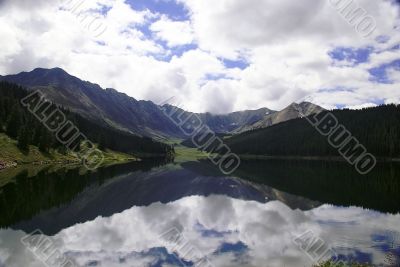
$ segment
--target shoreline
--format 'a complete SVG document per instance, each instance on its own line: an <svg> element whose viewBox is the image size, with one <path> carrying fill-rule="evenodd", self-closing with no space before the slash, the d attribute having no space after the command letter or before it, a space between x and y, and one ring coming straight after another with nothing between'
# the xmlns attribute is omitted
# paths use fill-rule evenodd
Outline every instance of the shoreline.
<svg viewBox="0 0 400 267"><path fill-rule="evenodd" d="M70 165L83 165L81 161L77 159L72 159L62 160L58 159L54 160L29 161L20 161L16 160L12 161L0 159L0 172L6 170L13 168L16 168L24 166L47 166ZM113 158L107 157L111 155L105 151L106 156L100 167L115 165L130 162L139 162L147 159L167 157L166 155L156 154L152 154L140 155L140 157L135 157L133 156L129 157Z"/></svg>
<svg viewBox="0 0 400 267"><path fill-rule="evenodd" d="M283 160L295 160L316 161L327 161L344 162L348 162L343 157L339 156L279 156L261 155L241 154L237 154L241 160L278 160L276 159ZM388 158L376 157L378 163L379 162L400 162L400 158Z"/></svg>
<svg viewBox="0 0 400 267"><path fill-rule="evenodd" d="M62 160L64 161L56 160L34 161L30 162L7 161L6 161L0 160L0 171L8 170L8 169L12 168L16 168L24 166L40 166L55 165L53 166L60 165L79 165L81 161L73 160Z"/></svg>
<svg viewBox="0 0 400 267"><path fill-rule="evenodd" d="M75 166L83 166L83 164L78 160L66 160L62 161L58 160L50 161L52 160L45 161L23 162L17 163L19 162L5 162L0 160L0 172L3 171L13 168L23 167L36 166L58 166L62 165ZM123 163L137 161L141 161L141 159L136 158L132 158L128 159L129 158L122 160L105 160L99 167L115 165Z"/></svg>

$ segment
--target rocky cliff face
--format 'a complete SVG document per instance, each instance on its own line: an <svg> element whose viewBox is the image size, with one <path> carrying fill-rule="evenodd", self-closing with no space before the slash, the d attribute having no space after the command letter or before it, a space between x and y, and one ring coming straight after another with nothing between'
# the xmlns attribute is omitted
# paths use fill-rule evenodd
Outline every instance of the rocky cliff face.
<svg viewBox="0 0 400 267"><path fill-rule="evenodd" d="M284 109L280 111L267 114L260 120L251 125L242 127L235 132L237 133L244 132L250 130L269 127L270 126L283 122L317 113L318 113L324 110L323 108L317 105L307 102L303 102L299 104L295 103L290 105Z"/></svg>

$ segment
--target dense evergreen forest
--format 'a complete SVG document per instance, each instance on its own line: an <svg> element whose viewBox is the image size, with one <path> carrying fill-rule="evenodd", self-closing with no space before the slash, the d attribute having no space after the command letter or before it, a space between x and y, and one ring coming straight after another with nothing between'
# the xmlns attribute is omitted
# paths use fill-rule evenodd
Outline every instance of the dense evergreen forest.
<svg viewBox="0 0 400 267"><path fill-rule="evenodd" d="M400 210L400 196L398 193L400 189L400 181L398 178L400 174L400 165L396 163L390 164L386 163L378 164L371 173L365 175L361 175L353 168L349 164L342 162L317 161L276 160L248 161L244 160L238 169L234 174L241 178L259 183L265 184L279 190L295 195L299 195L315 201L341 206L355 206L397 214Z"/></svg>
<svg viewBox="0 0 400 267"><path fill-rule="evenodd" d="M226 139L225 142L234 153L241 154L282 156L339 156L338 151L329 144L326 136L322 136L305 118L300 119L296 119L275 125L267 128L254 130ZM400 105L383 105L378 107L362 109L363 110L336 110L332 111L333 115L337 118L338 122L346 127L353 137L355 137L369 152L378 157L400 157ZM324 116L324 112L317 115Z"/></svg>
<svg viewBox="0 0 400 267"><path fill-rule="evenodd" d="M0 191L0 228L10 226L24 220L28 220L41 211L49 209L53 207L58 207L68 203L88 186L98 187L108 179L124 174L138 171L143 172L148 171L153 168L163 165L168 162L163 159L152 160L140 162L132 162L120 165L116 165L98 169L96 172L84 172L80 169L61 169L53 172L50 168L41 170L38 174L33 177L29 177L28 171L22 171L15 177L15 181L4 186Z"/></svg>
<svg viewBox="0 0 400 267"><path fill-rule="evenodd" d="M29 94L27 91L21 87L7 82L0 82L0 132L4 132L12 138L18 140L18 145L21 150L28 150L30 145L38 146L41 151L47 152L51 149L56 149L62 152L66 150L64 146L56 140L55 136L33 115L25 108L21 105L20 101ZM58 107L66 116L67 120L69 120L92 142L98 144L100 149L109 149L130 154L144 154L148 153L155 154L168 154L174 152L171 146L155 141L150 138L137 136L117 129L100 125L85 118L78 114L73 113L66 109ZM56 109L56 105L52 104L52 108L47 111L49 113Z"/></svg>
<svg viewBox="0 0 400 267"><path fill-rule="evenodd" d="M357 206L396 214L400 212L400 178L400 164L396 163L378 163L374 170L366 175L361 175L350 165L344 162L326 161L282 160L242 160L240 166L232 175L244 180L266 185L272 188L294 195L301 196L309 200L341 206ZM210 161L202 160L199 162L188 162L182 163L183 167L205 176L211 176L220 177L221 173L218 167L214 166Z"/></svg>

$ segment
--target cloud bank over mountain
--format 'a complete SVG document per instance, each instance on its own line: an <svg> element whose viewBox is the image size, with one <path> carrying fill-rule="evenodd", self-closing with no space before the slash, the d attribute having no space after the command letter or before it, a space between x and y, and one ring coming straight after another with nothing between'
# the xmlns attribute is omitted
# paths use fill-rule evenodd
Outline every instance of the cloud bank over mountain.
<svg viewBox="0 0 400 267"><path fill-rule="evenodd" d="M269 0L222 0L217 2L210 0L149 0L98 0L81 2L77 0L43 1L22 0L18 1L2 0L0 4L0 34L2 38L0 45L0 71L1 75L33 70L37 67L51 68L60 67L75 75L98 83L105 88L114 88L136 98L160 102L173 96L188 110L199 112L227 113L231 111L267 107L278 110L297 100L307 100L326 108L371 106L383 103L400 102L400 92L398 88L400 77L400 62L399 5L393 0L357 0L357 5L376 21L376 30L365 39L331 3L339 1L322 1L304 0L295 2L288 0L277 1Z"/></svg>

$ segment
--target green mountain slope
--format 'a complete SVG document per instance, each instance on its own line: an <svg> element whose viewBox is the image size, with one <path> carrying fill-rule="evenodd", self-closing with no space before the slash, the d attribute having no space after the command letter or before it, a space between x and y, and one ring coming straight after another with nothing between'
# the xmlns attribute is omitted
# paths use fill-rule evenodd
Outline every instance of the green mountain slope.
<svg viewBox="0 0 400 267"><path fill-rule="evenodd" d="M29 145L36 145L42 151L47 152L51 149L65 150L64 145L57 141L55 137L55 133L51 133L27 108L22 107L21 100L28 95L27 91L17 85L6 82L0 82L0 131L5 131L7 135L14 139L18 139L18 144L22 150L27 150ZM82 133L92 142L99 145L102 150L108 149L138 156L157 155L168 155L173 153L172 146L155 141L147 137L141 137L85 118L75 113L60 107L59 108L65 116L67 121L71 121L76 127L78 132ZM52 105L45 108L40 108L34 113L41 113L47 116L57 109L56 105ZM79 151L79 143L77 148Z"/></svg>
<svg viewBox="0 0 400 267"><path fill-rule="evenodd" d="M232 151L238 154L286 156L339 156L337 150L331 147L327 140L327 137L323 136L304 118L285 122L263 129L259 129L243 133L226 139L226 144L230 147ZM342 123L359 142L365 146L369 152L379 157L400 157L400 106L396 105L386 105L378 107L359 110L335 110L332 112L336 117L341 125ZM326 113L322 112L321 117Z"/></svg>
<svg viewBox="0 0 400 267"><path fill-rule="evenodd" d="M69 109L74 112L80 114L86 118L101 124L111 126L126 131L140 135L154 137L183 138L187 137L182 132L164 113L161 107L150 101L139 101L113 89L102 89L99 85L84 81L69 74L60 68L50 69L43 69L39 68L29 72L24 72L14 75L0 76L0 80L4 80L21 85L30 90L40 89L50 100ZM261 108L263 109L243 111L220 115L214 115L209 113L195 114L208 126L214 131L218 133L235 133L256 128L273 125L276 121L281 121L298 117L298 114L287 114L283 116L278 114L281 119L273 119L271 124L267 122L271 116L277 112L266 108ZM187 117L194 114L193 113L180 110L184 113L182 117ZM166 105L163 107L169 109L173 106Z"/></svg>
<svg viewBox="0 0 400 267"><path fill-rule="evenodd" d="M176 111L184 118L194 115L198 116L211 130L217 133L230 133L235 134L254 129L267 127L285 121L301 117L298 111L292 105L279 112L265 108L235 112L227 114L218 115L207 113L191 113L169 105L159 106L150 101L139 101L113 89L102 89L99 85L84 81L69 74L60 68L48 69L38 68L30 72L24 72L14 75L0 76L0 79L21 85L30 90L40 89L50 100L90 120L103 125L109 126L142 136L147 136L159 139L187 138L181 130L164 114L163 109ZM299 104L307 110L317 110L321 108L310 103Z"/></svg>

